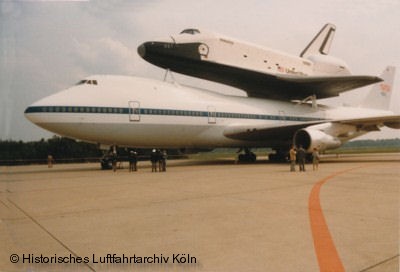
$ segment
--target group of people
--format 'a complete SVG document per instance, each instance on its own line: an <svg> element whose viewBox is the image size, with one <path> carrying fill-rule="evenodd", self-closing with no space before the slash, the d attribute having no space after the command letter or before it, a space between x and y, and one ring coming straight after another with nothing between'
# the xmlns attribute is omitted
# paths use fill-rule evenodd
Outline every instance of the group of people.
<svg viewBox="0 0 400 272"><path fill-rule="evenodd" d="M300 145L297 149L293 144L289 152L290 166L290 171L294 173L296 164L297 162L299 166L299 171L302 172L306 171L305 168L306 158L307 154L303 147ZM313 171L318 170L318 166L320 158L319 153L317 148L314 148L312 154Z"/></svg>
<svg viewBox="0 0 400 272"><path fill-rule="evenodd" d="M153 149L151 155L150 154L150 159L152 167L152 172L157 172L157 170L160 172L164 172L166 171L166 167L167 153L164 149L164 151Z"/></svg>
<svg viewBox="0 0 400 272"><path fill-rule="evenodd" d="M152 167L152 172L165 172L166 170L167 153L164 149L164 151L153 149L150 155L150 160ZM129 172L136 172L138 169L137 165L138 161L138 153L134 150L130 151L128 156L129 166ZM111 163L113 171L115 172L117 168L118 157L116 152L114 151L110 151L109 156Z"/></svg>

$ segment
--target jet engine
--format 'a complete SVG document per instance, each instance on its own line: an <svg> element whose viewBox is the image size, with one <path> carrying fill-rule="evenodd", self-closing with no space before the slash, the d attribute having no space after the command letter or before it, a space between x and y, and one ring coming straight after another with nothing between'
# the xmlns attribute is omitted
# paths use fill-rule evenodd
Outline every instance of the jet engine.
<svg viewBox="0 0 400 272"><path fill-rule="evenodd" d="M321 151L328 149L333 149L338 147L342 144L339 139L324 132L316 129L305 128L297 131L294 136L294 141L293 139L294 144L298 147L301 145L307 152L312 152L313 149L316 148Z"/></svg>

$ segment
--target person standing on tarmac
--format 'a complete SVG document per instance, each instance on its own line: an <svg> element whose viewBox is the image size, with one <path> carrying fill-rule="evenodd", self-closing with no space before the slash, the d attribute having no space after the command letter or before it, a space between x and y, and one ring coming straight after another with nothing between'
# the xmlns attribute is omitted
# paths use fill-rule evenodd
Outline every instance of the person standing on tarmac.
<svg viewBox="0 0 400 272"><path fill-rule="evenodd" d="M113 172L116 172L117 166L117 153L114 151L112 151L111 154L112 166Z"/></svg>
<svg viewBox="0 0 400 272"><path fill-rule="evenodd" d="M290 170L291 172L295 172L296 158L296 149L294 145L292 145L290 150L289 152L290 166Z"/></svg>
<svg viewBox="0 0 400 272"><path fill-rule="evenodd" d="M129 158L129 172L136 171L137 171L137 153L134 151L130 151Z"/></svg>
<svg viewBox="0 0 400 272"><path fill-rule="evenodd" d="M162 153L160 149L157 149L157 159L159 173L160 171L161 173L163 168L162 163L163 163L162 158Z"/></svg>
<svg viewBox="0 0 400 272"><path fill-rule="evenodd" d="M298 150L297 151L297 158L299 166L299 171L305 171L305 167L306 153L302 146L300 145Z"/></svg>
<svg viewBox="0 0 400 272"><path fill-rule="evenodd" d="M152 166L152 172L157 172L157 165L158 157L157 153L155 149L153 149L151 155L150 154L150 159Z"/></svg>
<svg viewBox="0 0 400 272"><path fill-rule="evenodd" d="M53 156L49 154L47 158L48 166L48 168L52 168L53 166L54 160Z"/></svg>
<svg viewBox="0 0 400 272"><path fill-rule="evenodd" d="M165 172L166 170L167 153L167 151L165 150L163 150L161 155L162 167L162 171Z"/></svg>
<svg viewBox="0 0 400 272"><path fill-rule="evenodd" d="M314 148L312 154L313 168L314 172L316 170L318 170L319 158L320 160L319 155L319 153L317 148Z"/></svg>

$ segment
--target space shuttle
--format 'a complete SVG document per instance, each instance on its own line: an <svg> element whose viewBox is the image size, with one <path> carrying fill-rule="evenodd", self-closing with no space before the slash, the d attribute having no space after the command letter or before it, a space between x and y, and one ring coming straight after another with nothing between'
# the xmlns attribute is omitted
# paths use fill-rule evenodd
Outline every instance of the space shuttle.
<svg viewBox="0 0 400 272"><path fill-rule="evenodd" d="M238 40L215 33L193 28L184 30L178 35L172 35L167 38L155 41L149 41L142 44L138 47L138 53L145 60L157 66L187 75L228 85L244 90L249 97L266 98L280 100L289 100L302 99L314 95L319 99L337 96L342 92L379 82L381 78L374 76L366 76L352 75L347 65L344 61L329 55L330 48L333 40L336 28L333 24L327 23L297 57L283 52Z"/></svg>

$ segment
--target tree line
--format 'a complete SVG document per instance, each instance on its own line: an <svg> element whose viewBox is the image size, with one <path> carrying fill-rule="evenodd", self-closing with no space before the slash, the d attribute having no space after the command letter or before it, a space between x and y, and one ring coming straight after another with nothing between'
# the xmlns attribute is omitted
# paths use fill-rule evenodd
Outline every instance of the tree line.
<svg viewBox="0 0 400 272"><path fill-rule="evenodd" d="M0 164L18 164L47 162L46 161L49 154L57 161L68 161L97 160L102 157L103 153L96 144L86 143L63 137L55 136L47 140L43 139L39 141L26 142L9 140L0 140ZM349 142L343 145L339 150L351 149L356 151L365 149L389 151L400 151L400 138L395 139L373 140L358 140ZM127 155L127 150L123 149L118 149L118 153L123 156ZM171 150L169 154L173 153Z"/></svg>
<svg viewBox="0 0 400 272"><path fill-rule="evenodd" d="M400 138L390 139L366 140L357 140L348 142L341 146L340 148L332 150L328 150L327 153L366 153L389 152L400 152Z"/></svg>
<svg viewBox="0 0 400 272"><path fill-rule="evenodd" d="M0 140L0 164L7 164L13 161L23 161L26 163L33 162L31 163L46 161L48 155L50 155L57 160L79 159L88 158L98 158L102 156L102 151L94 144L86 143L63 137L55 136L47 140L43 139L39 141L27 142L9 140L3 141Z"/></svg>
<svg viewBox="0 0 400 272"><path fill-rule="evenodd" d="M349 142L348 142L341 147L345 148L362 147L392 147L396 148L400 147L400 138L395 138L397 139L389 139L369 140L357 140Z"/></svg>

